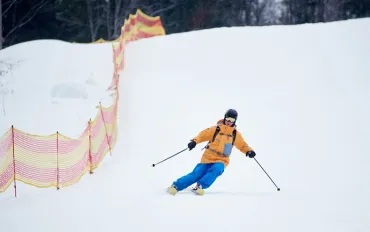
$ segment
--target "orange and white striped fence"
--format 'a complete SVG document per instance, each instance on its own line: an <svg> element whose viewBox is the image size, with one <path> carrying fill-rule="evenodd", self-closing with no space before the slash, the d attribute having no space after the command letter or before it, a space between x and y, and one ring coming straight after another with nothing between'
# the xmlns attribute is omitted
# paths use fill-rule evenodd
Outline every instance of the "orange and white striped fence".
<svg viewBox="0 0 370 232"><path fill-rule="evenodd" d="M42 188L54 187L57 189L77 183L85 173L93 173L108 152L111 154L117 140L117 118L119 95L119 73L124 67L124 51L125 47L129 42L149 37L165 35L165 31L159 17L153 17L146 15L139 9L135 15L130 15L121 28L121 36L112 42L114 68L114 73L111 84L108 89L115 89L114 103L109 107L103 107L99 102L99 108L94 120L87 120L85 129L79 138L70 138L56 131L53 135L35 135L20 131L15 126L11 126L9 130L0 138L0 193L6 191L13 183L15 196L17 196L17 180L26 184Z"/></svg>

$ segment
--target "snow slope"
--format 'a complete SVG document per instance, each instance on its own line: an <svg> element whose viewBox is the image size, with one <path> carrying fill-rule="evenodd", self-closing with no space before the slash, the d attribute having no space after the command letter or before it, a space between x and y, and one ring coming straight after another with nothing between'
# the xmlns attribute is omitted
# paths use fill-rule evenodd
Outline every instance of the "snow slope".
<svg viewBox="0 0 370 232"><path fill-rule="evenodd" d="M110 83L113 72L111 44L88 45L74 44L53 40L41 40L23 43L0 51L0 60L4 62L0 67L4 71L8 71L0 77L0 91L1 95L0 134L4 134L12 124L22 131L44 135L55 133L57 130L72 137L78 137L85 128L88 117L95 117L97 103L111 104L109 93L105 91Z"/></svg>
<svg viewBox="0 0 370 232"><path fill-rule="evenodd" d="M154 231L273 231L328 232L369 231L370 204L368 200L370 193L368 142L370 138L370 46L369 19L363 19L325 24L290 26L220 28L147 39L129 44L126 51L126 66L120 80L120 94L119 137L112 157L107 157L93 176L87 176L79 183L67 188L41 190L26 186L20 187L17 200L12 197L12 187L0 196L1 229L8 232L29 231L101 231L105 230ZM36 41L2 51L12 58L26 49L31 66L19 66L20 79L6 81L15 90L13 98L7 98L8 113L0 128L5 131L12 123L21 125L23 130L39 133L50 133L61 127L69 134L79 133L81 121L90 115L95 115L94 104L101 99L108 99L106 89L111 79L111 48L105 44L89 45L72 45L54 41ZM189 140L201 130L216 123L228 108L236 108L239 112L238 127L246 140L256 151L258 160L281 189L279 193L255 161L234 150L231 163L225 172L207 192L205 196L197 197L185 191L174 197L164 193L165 188L178 177L191 171L200 158L202 145L191 151L187 151L153 168L151 164L159 161L185 148ZM52 87L68 81L87 92L87 99L75 96L74 100L58 99L59 104L52 104L50 93ZM47 123L37 124L31 123L43 116L44 112L61 117ZM80 65L88 66L89 72L74 75ZM91 62L78 58L82 50L88 52ZM39 74L41 68L47 68L54 78ZM99 85L93 87L83 84L89 77ZM53 61L44 57L54 53L52 49L59 50ZM47 83L42 91L35 91L46 79ZM41 52L36 47L51 46ZM71 100L77 108L69 109ZM31 88L30 83L40 83ZM56 75L62 71L69 74ZM24 106L15 106L16 101Z"/></svg>

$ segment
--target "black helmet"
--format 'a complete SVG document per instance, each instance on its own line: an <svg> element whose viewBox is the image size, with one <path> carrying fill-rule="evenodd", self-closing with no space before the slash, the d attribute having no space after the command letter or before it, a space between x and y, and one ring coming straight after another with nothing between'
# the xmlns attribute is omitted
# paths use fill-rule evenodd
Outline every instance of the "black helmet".
<svg viewBox="0 0 370 232"><path fill-rule="evenodd" d="M225 114L224 118L231 117L235 119L236 121L238 117L238 114L236 110L232 109L228 109Z"/></svg>

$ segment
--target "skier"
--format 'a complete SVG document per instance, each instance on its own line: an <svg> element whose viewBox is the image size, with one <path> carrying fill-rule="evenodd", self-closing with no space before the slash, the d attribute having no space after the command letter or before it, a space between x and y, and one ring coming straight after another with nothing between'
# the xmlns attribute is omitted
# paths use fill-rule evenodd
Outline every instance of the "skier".
<svg viewBox="0 0 370 232"><path fill-rule="evenodd" d="M173 183L167 190L170 194L175 195L177 192L182 190L195 183L197 184L190 190L196 194L201 195L205 194L204 190L210 187L219 176L223 174L225 168L228 166L233 145L248 157L253 158L256 154L252 148L246 143L239 131L236 130L236 121L238 117L237 111L233 109L230 109L225 112L224 118L218 121L217 126L210 127L205 129L189 142L188 147L190 151L198 144L207 141L209 141L205 148L206 149L203 154L201 160L190 173L181 177L175 181Z"/></svg>

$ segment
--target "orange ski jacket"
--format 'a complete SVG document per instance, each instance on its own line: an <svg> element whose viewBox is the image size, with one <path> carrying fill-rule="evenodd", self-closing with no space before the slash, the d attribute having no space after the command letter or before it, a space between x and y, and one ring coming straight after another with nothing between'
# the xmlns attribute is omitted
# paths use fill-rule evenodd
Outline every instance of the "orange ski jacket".
<svg viewBox="0 0 370 232"><path fill-rule="evenodd" d="M223 120L219 120L217 124L220 128L219 132L215 138L213 142L211 142L212 139L216 130L217 126L213 126L205 129L200 132L193 140L198 144L206 141L210 141L209 142L201 158L201 163L210 163L221 162L227 167L230 161L230 157L232 150L234 146L244 154L249 151L254 150L247 143L239 131L236 131L236 136L235 141L233 146L232 144L233 130L236 129L236 126L232 127L224 125Z"/></svg>

